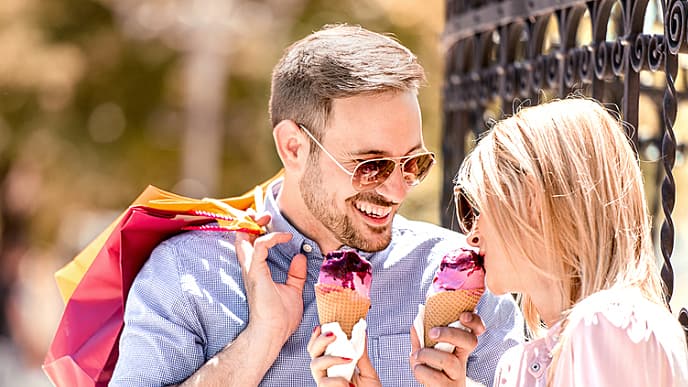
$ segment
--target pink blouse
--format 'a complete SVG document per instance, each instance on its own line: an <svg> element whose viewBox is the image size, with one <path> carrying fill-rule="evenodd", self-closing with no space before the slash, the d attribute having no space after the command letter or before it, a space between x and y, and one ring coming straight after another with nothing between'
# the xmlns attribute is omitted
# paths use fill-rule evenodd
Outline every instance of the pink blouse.
<svg viewBox="0 0 688 387"><path fill-rule="evenodd" d="M495 374L494 387L544 387L552 360L551 352L561 339L561 351L553 373L553 386L561 387L578 386L641 386L688 387L688 352L685 336L676 318L664 307L648 301L635 289L611 289L596 293L580 302L572 310L562 336L561 322L554 325L548 332L546 336L512 348L502 356Z"/></svg>

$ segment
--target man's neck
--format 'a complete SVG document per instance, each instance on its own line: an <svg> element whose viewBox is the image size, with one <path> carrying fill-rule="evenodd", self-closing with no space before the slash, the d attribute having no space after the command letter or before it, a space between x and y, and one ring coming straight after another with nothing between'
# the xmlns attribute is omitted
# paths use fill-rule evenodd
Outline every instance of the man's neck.
<svg viewBox="0 0 688 387"><path fill-rule="evenodd" d="M315 218L305 204L298 188L295 182L289 182L285 178L276 199L277 205L282 215L303 235L317 243L323 255L331 251L339 249L342 245L329 230L325 228L319 220Z"/></svg>

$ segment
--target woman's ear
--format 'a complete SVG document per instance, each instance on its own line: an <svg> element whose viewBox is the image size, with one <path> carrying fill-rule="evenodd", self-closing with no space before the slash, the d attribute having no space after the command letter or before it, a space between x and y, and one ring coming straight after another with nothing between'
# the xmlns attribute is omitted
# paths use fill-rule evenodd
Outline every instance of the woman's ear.
<svg viewBox="0 0 688 387"><path fill-rule="evenodd" d="M286 171L295 170L300 170L305 168L310 148L310 145L305 135L296 123L290 120L283 120L276 125L273 129L273 136L278 154Z"/></svg>

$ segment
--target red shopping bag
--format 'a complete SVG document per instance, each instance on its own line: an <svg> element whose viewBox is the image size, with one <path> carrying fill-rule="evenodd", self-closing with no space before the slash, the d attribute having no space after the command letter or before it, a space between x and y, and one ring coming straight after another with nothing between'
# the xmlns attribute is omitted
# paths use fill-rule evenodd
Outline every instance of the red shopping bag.
<svg viewBox="0 0 688 387"><path fill-rule="evenodd" d="M53 383L59 387L107 386L118 357L118 343L123 324L124 307L131 283L155 246L164 240L184 230L197 229L243 231L261 234L262 230L248 215L246 211L249 207L261 211L264 192L267 186L278 174L251 192L239 197L220 200L210 199L196 200L172 194L149 186L132 205L65 267L56 273L56 278L66 304L62 317L44 362L43 369Z"/></svg>

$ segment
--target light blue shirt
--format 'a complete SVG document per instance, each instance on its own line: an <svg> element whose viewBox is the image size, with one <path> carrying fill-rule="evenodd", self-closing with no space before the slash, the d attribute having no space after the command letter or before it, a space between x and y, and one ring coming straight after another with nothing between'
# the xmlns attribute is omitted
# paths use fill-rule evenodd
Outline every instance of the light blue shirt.
<svg viewBox="0 0 688 387"><path fill-rule="evenodd" d="M240 267L233 248L234 233L194 231L175 236L158 245L135 279L127 300L124 319L125 324L120 340L119 357L110 386L160 386L181 383L237 337L247 325L249 318L248 305ZM368 326L368 352L384 386L417 386L408 362L411 347L409 331L418 308L424 299L435 270L444 253L465 243L462 235L427 223L410 221L397 214L394 220L392 242L385 250L374 253L362 253L372 264L371 308L366 319ZM273 215L268 230L290 232L294 236L289 242L275 246L269 251L268 262L274 280L284 284L292 256L300 252L308 257L307 279L303 293L304 312L301 324L283 347L280 354L261 382L260 386L316 386L309 369L310 359L306 347L314 326L319 324L314 289L323 257L318 245L297 231L279 212L275 198L282 181L277 181L269 188L265 208ZM523 340L523 318L511 296L497 297L486 291L476 309L487 328L468 360L468 376L490 387L498 360L504 351Z"/></svg>

